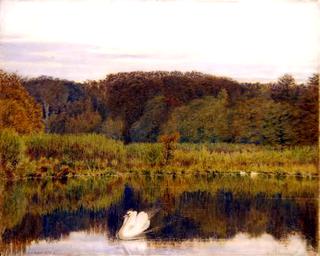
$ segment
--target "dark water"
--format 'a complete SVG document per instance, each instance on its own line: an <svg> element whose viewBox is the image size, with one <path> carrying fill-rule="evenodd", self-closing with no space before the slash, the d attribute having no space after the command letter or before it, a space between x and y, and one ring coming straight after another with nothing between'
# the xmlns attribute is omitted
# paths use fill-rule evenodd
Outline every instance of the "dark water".
<svg viewBox="0 0 320 256"><path fill-rule="evenodd" d="M81 178L57 181L45 180L37 181L0 183L0 232L1 236L0 245L1 255L120 255L288 255L315 255L318 248L318 198L318 180L294 178L274 179L259 176L255 178L230 176L187 176L183 177L167 176L129 176L120 177ZM131 241L119 241L115 236L122 224L123 216L129 208L139 211L157 210L156 216L152 217L150 231L142 239Z"/></svg>

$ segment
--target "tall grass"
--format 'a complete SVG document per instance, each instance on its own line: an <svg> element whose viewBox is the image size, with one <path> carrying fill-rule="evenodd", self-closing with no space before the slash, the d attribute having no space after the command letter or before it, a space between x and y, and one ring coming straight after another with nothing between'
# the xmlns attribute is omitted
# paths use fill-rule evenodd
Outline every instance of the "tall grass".
<svg viewBox="0 0 320 256"><path fill-rule="evenodd" d="M149 165L152 167L161 165L164 161L164 159L163 148L161 144L157 143L133 143L135 144L130 144L126 146L127 157L128 167L132 166L133 167L138 164L138 165L143 166Z"/></svg>
<svg viewBox="0 0 320 256"><path fill-rule="evenodd" d="M23 141L21 137L14 131L7 129L3 129L5 130L0 131L0 169L6 171L8 175L12 175L11 171L20 163L24 156L25 146Z"/></svg>
<svg viewBox="0 0 320 256"><path fill-rule="evenodd" d="M124 161L125 157L125 149L122 142L109 139L104 136L95 134L73 135L56 135L42 134L40 135L29 136L25 138L27 149L27 154L32 159L39 159L42 157L46 158L67 159L73 161L84 160L88 161L93 160L103 160L107 162L117 161L120 163Z"/></svg>
<svg viewBox="0 0 320 256"><path fill-rule="evenodd" d="M318 159L317 146L305 146L286 148L282 149L256 145L228 144L224 143L190 144L178 144L170 161L165 161L165 148L162 143L137 143L126 145L119 141L113 140L101 135L94 134L72 135L40 134L20 137L16 134L3 131L0 135L0 155L2 164L20 170L17 175L27 175L36 171L40 176L53 175L66 169L71 170L73 174L89 174L93 171L103 173L132 171L155 172L183 173L242 172L260 172L276 174L291 174L308 175L317 173ZM23 171L23 167L28 170Z"/></svg>
<svg viewBox="0 0 320 256"><path fill-rule="evenodd" d="M253 145L224 144L205 144L201 145L179 145L178 150L176 150L173 163L175 166L203 170L230 171L248 171L269 172L300 173L317 173L318 159L318 151L316 146L308 146L294 147L282 149Z"/></svg>

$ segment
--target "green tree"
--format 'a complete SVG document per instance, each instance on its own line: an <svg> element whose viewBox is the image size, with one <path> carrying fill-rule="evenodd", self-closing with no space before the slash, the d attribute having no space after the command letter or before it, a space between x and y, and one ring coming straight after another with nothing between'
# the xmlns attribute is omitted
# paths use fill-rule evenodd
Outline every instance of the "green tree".
<svg viewBox="0 0 320 256"><path fill-rule="evenodd" d="M108 119L103 122L98 130L98 132L103 134L110 138L118 140L123 140L123 131L124 123L121 117L117 117L113 118L114 117L109 117Z"/></svg>
<svg viewBox="0 0 320 256"><path fill-rule="evenodd" d="M95 132L100 124L101 122L101 117L98 112L91 111L90 109L80 114L73 117L69 117L67 122L65 126L65 133L84 133Z"/></svg>
<svg viewBox="0 0 320 256"><path fill-rule="evenodd" d="M282 146L295 144L297 140L297 135L295 130L296 120L296 114L297 116L296 108L287 103L272 103L265 111L265 115L264 115L262 127L263 143L274 145L282 145Z"/></svg>
<svg viewBox="0 0 320 256"><path fill-rule="evenodd" d="M143 114L140 119L133 124L130 130L130 134L133 140L133 141L156 142L162 126L166 121L169 109L167 102L165 100L164 96L157 96L146 103L145 110Z"/></svg>
<svg viewBox="0 0 320 256"><path fill-rule="evenodd" d="M194 100L184 106L174 109L163 132L168 133L178 131L181 137L181 141L192 142L200 142L209 141L211 142L224 141L228 140L230 132L229 131L229 120L228 97L226 90L221 90L217 97L208 96L203 98Z"/></svg>
<svg viewBox="0 0 320 256"><path fill-rule="evenodd" d="M245 143L263 143L263 127L265 115L266 111L270 108L274 101L265 99L261 97L257 97L239 101L236 105L233 110L232 117L232 134L236 142Z"/></svg>
<svg viewBox="0 0 320 256"><path fill-rule="evenodd" d="M298 114L295 128L297 135L297 143L302 144L317 144L318 140L319 122L319 74L314 74L309 80L306 86L304 86L300 97L296 105L298 108Z"/></svg>
<svg viewBox="0 0 320 256"><path fill-rule="evenodd" d="M226 89L232 103L246 88L235 81L224 77L218 77L197 72L188 72L184 73L175 71L173 72L136 72L112 74L107 76L107 78L99 82L99 88L107 91L107 105L110 112L113 117L118 116L122 116L124 123L123 137L126 143L131 142L131 128L141 117L146 111L146 103L153 98L159 95L163 95L170 110L184 105L195 99L201 98L205 96L212 96L216 97L221 89Z"/></svg>
<svg viewBox="0 0 320 256"><path fill-rule="evenodd" d="M277 83L271 86L271 98L277 102L285 102L292 103L294 104L297 100L299 96L299 88L296 83L295 80L292 75L288 74L285 74L278 79Z"/></svg>
<svg viewBox="0 0 320 256"><path fill-rule="evenodd" d="M90 98L89 93L84 90L83 85L75 82L43 76L31 79L27 79L23 81L23 85L42 107L43 117L46 132L57 133L71 133L69 122L74 122L76 116L86 112L89 108L93 108ZM74 132L78 132L78 128L77 130Z"/></svg>

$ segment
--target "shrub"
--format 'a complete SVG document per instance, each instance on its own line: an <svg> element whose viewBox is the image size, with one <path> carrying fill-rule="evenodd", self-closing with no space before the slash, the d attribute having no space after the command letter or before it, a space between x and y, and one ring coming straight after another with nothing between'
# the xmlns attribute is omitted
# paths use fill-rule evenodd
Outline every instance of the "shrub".
<svg viewBox="0 0 320 256"><path fill-rule="evenodd" d="M0 131L0 165L2 169L6 170L8 176L13 174L8 171L12 168L15 168L19 163L22 159L24 155L24 151L25 147L23 140L15 131L7 129L3 129L5 130Z"/></svg>
<svg viewBox="0 0 320 256"><path fill-rule="evenodd" d="M158 164L161 164L163 161L164 160L163 149L162 145L158 144L149 144L147 150L145 157L148 163L152 166L154 166Z"/></svg>
<svg viewBox="0 0 320 256"><path fill-rule="evenodd" d="M177 133L175 133L168 135L164 135L160 136L159 141L159 142L163 144L163 152L165 164L168 164L169 160L173 159L174 151L176 149L176 145L179 140L180 136L180 134L176 132Z"/></svg>

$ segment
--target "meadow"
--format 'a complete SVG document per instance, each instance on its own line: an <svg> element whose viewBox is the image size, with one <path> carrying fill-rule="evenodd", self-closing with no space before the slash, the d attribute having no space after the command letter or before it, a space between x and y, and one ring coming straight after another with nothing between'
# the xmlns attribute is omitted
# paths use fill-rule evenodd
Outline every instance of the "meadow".
<svg viewBox="0 0 320 256"><path fill-rule="evenodd" d="M125 145L122 141L110 139L102 135L93 134L71 135L43 134L21 135L9 130L3 130L0 134L0 155L1 177L14 179L25 178L34 178L49 177L60 178L72 176L91 175L108 175L129 173L154 174L215 175L221 173L230 173L243 176L247 175L254 176L260 174L282 177L293 175L301 177L317 176L318 156L318 150L316 146L298 146L286 147L249 144L207 143L181 143L169 142L169 149L165 142L151 143L133 143Z"/></svg>

